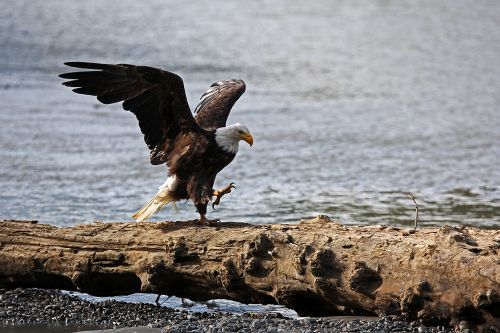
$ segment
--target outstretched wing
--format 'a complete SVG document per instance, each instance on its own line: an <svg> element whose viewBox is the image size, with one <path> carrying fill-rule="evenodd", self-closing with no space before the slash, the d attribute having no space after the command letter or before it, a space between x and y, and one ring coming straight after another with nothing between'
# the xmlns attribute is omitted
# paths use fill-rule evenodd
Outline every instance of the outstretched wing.
<svg viewBox="0 0 500 333"><path fill-rule="evenodd" d="M241 80L228 80L213 83L209 89L201 96L201 100L195 110L195 119L199 126L207 130L212 130L217 128L226 126L226 122L231 109L235 103L244 92L246 88L245 83Z"/></svg>
<svg viewBox="0 0 500 333"><path fill-rule="evenodd" d="M67 66L91 70L60 74L61 78L70 80L62 84L66 86L76 88L72 90L77 93L96 96L99 101L105 104L122 102L123 109L133 112L137 118L146 143L151 152L151 164L164 164L169 151L171 151L174 139L181 132L203 131L196 123L190 110L187 100L182 79L176 74L152 67L123 64L104 64L81 62L66 62Z"/></svg>

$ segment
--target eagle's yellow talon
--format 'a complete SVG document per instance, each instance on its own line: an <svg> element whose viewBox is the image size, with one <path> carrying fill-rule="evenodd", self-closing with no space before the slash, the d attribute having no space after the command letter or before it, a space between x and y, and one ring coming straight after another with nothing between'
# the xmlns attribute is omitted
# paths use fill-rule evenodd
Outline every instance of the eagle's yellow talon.
<svg viewBox="0 0 500 333"><path fill-rule="evenodd" d="M215 206L220 204L220 200L222 196L231 192L233 190L231 189L236 189L235 185L232 181L230 184L223 188L219 190L217 190L213 192L213 196L216 196L216 198L212 204L212 207L215 211Z"/></svg>

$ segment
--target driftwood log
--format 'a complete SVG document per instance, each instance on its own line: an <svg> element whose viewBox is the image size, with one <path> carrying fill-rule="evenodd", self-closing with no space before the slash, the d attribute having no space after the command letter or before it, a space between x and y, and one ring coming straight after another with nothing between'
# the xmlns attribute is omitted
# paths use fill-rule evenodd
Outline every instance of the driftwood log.
<svg viewBox="0 0 500 333"><path fill-rule="evenodd" d="M98 296L128 294L137 292L158 293L200 300L223 298L249 303L279 303L297 311L300 315L397 315L435 325L455 325L464 320L474 327L482 330L500 326L500 231L448 226L413 231L383 226L347 227L334 222L324 215L298 224L252 225L241 223L221 223L216 227L200 227L191 222L121 223L94 223L65 228L19 221L0 221L0 288L31 287L77 290Z"/></svg>

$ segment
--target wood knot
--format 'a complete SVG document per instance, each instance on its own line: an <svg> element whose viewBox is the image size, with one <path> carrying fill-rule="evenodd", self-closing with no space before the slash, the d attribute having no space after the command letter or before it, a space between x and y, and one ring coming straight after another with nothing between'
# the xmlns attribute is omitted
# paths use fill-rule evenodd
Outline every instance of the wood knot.
<svg viewBox="0 0 500 333"><path fill-rule="evenodd" d="M375 300L375 305L377 309L380 309L381 314L384 314L385 316L396 315L398 316L401 315L401 307L400 303L401 303L400 297L396 295L392 294L382 294L377 296Z"/></svg>
<svg viewBox="0 0 500 333"><path fill-rule="evenodd" d="M248 255L251 256L268 258L272 258L272 251L274 248L274 244L265 233L260 233L255 240L249 243Z"/></svg>
<svg viewBox="0 0 500 333"><path fill-rule="evenodd" d="M107 266L118 266L122 265L125 261L125 255L121 252L119 252L111 250L105 250L107 251L99 252L95 253L92 259L92 265Z"/></svg>
<svg viewBox="0 0 500 333"><path fill-rule="evenodd" d="M314 249L309 243L304 249L298 256L296 260L296 266L297 270L300 275L304 275L306 271L306 269L308 262L308 257L313 253Z"/></svg>
<svg viewBox="0 0 500 333"><path fill-rule="evenodd" d="M246 273L255 277L265 277L269 275L271 271L271 269L265 266L261 259L255 258L250 258L245 264L245 271Z"/></svg>
<svg viewBox="0 0 500 333"><path fill-rule="evenodd" d="M452 227L447 225L440 228L438 232L438 235L446 239L449 245L452 245L456 243L463 243L472 246L478 246L477 242L471 237L467 229L463 227Z"/></svg>
<svg viewBox="0 0 500 333"><path fill-rule="evenodd" d="M242 274L235 264L232 259L228 259L222 262L222 271L220 277L221 283L228 292L238 292L245 289L246 285Z"/></svg>
<svg viewBox="0 0 500 333"><path fill-rule="evenodd" d="M349 285L350 289L363 294L367 295L371 295L374 291L380 287L383 282L383 280L379 273L372 269L367 266L365 262L358 261L356 262L349 279Z"/></svg>
<svg viewBox="0 0 500 333"><path fill-rule="evenodd" d="M317 217L310 219L302 219L300 222L300 224L320 224L335 223L329 216L325 215L318 215Z"/></svg>
<svg viewBox="0 0 500 333"><path fill-rule="evenodd" d="M430 283L428 281L424 280L423 279L416 287L416 293L420 296L424 296L428 293L432 292L432 287Z"/></svg>
<svg viewBox="0 0 500 333"><path fill-rule="evenodd" d="M341 265L337 262L335 253L329 249L323 249L318 251L313 259L311 263L311 270L312 274L316 276L329 277L338 276L342 271Z"/></svg>
<svg viewBox="0 0 500 333"><path fill-rule="evenodd" d="M484 291L475 296L473 300L474 306L477 308L482 308L480 309L488 308L495 304L500 305L500 295L497 291L493 289L489 289L489 290Z"/></svg>
<svg viewBox="0 0 500 333"><path fill-rule="evenodd" d="M253 241L249 243L244 268L245 272L252 276L259 277L264 277L269 275L272 270L270 266L267 262L271 260L273 256L274 246L273 242L270 239L266 233L260 233Z"/></svg>
<svg viewBox="0 0 500 333"><path fill-rule="evenodd" d="M185 264L198 264L202 261L201 260L198 254L194 253L189 253L189 249L186 241L184 237L181 237L177 242L174 247L173 250L174 263Z"/></svg>
<svg viewBox="0 0 500 333"><path fill-rule="evenodd" d="M422 281L415 287L408 288L401 296L401 308L402 314L405 318L413 320L418 318L419 311L423 309L425 305L426 301L431 301L431 299L428 295L429 291L425 291L431 289L430 285L427 281Z"/></svg>

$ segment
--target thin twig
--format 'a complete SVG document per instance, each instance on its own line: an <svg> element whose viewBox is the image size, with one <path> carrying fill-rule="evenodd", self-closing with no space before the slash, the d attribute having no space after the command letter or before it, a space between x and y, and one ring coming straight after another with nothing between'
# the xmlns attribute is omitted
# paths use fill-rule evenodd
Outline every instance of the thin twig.
<svg viewBox="0 0 500 333"><path fill-rule="evenodd" d="M417 228L418 221L419 209L418 205L415 199L411 193L408 193L407 196L414 202L415 206L415 215L414 226L414 230L418 229Z"/></svg>
<svg viewBox="0 0 500 333"><path fill-rule="evenodd" d="M161 296L162 296L162 294L158 294L156 300L155 299L155 304L159 307L163 305L166 301L172 297L171 295L169 296L167 296L167 297L164 301L160 303L159 301Z"/></svg>

